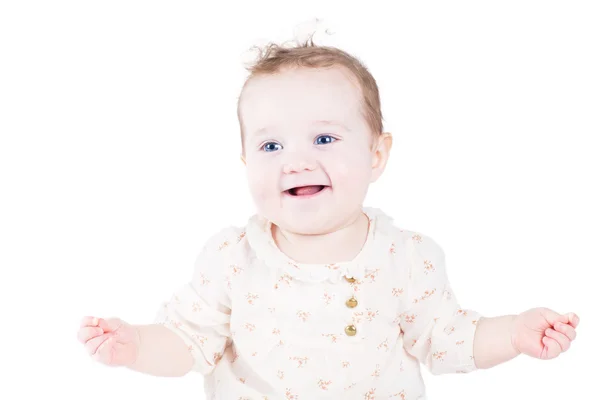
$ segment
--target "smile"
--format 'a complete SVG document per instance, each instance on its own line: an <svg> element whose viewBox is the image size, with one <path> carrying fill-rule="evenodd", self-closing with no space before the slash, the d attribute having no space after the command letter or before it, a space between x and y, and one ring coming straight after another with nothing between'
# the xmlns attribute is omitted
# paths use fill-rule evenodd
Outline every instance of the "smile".
<svg viewBox="0 0 600 400"><path fill-rule="evenodd" d="M316 196L324 191L325 189L330 188L329 186L319 185L311 185L309 186L301 186L292 188L288 190L284 191L284 193L292 197L299 198L311 198Z"/></svg>

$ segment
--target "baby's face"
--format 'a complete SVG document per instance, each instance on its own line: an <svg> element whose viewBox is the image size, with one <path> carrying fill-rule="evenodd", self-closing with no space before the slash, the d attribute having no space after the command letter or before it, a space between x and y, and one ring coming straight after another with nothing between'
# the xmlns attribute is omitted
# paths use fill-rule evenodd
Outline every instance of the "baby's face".
<svg viewBox="0 0 600 400"><path fill-rule="evenodd" d="M281 228L295 233L308 234L326 233L338 228L361 209L369 184L379 176L383 168L373 168L378 158L372 150L373 137L361 111L361 96L359 87L349 79L350 73L341 68L328 69L303 69L289 70L276 75L254 77L247 85L241 98L241 116L244 126L245 160L250 191L259 212Z"/></svg>

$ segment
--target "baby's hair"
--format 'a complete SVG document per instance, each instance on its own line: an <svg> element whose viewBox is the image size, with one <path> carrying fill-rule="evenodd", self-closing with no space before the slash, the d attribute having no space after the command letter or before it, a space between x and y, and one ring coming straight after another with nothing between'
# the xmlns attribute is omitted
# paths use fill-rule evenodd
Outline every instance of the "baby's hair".
<svg viewBox="0 0 600 400"><path fill-rule="evenodd" d="M328 68L339 66L346 68L355 78L360 88L363 100L363 116L374 135L379 135L383 133L383 119L381 108L379 91L376 81L365 65L356 57L336 47L316 45L313 40L314 32L304 41L297 41L292 46L288 46L289 42L278 44L271 42L263 47L253 45L252 49L258 50L259 54L255 61L247 65L246 70L250 72L242 88L241 93L254 76L276 74L287 68ZM240 110L241 94L237 106L237 112L243 144L244 133Z"/></svg>

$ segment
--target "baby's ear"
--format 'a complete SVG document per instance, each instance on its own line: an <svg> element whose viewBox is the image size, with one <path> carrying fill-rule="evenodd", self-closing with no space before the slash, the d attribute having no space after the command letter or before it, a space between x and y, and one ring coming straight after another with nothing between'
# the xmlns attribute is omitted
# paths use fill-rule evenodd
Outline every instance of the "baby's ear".
<svg viewBox="0 0 600 400"><path fill-rule="evenodd" d="M372 157L372 175L371 182L375 182L379 178L383 172L388 161L392 145L392 137L390 133L383 133L376 138L373 148Z"/></svg>

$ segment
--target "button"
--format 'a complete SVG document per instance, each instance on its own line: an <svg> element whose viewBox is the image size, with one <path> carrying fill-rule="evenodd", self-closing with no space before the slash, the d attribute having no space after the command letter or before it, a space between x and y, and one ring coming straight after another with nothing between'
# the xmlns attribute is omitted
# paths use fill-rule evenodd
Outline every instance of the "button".
<svg viewBox="0 0 600 400"><path fill-rule="evenodd" d="M354 325L350 325L345 328L345 333L349 336L355 336L357 331L356 332L356 327Z"/></svg>
<svg viewBox="0 0 600 400"><path fill-rule="evenodd" d="M346 301L346 306L350 308L353 308L357 306L358 304L358 300L353 297Z"/></svg>
<svg viewBox="0 0 600 400"><path fill-rule="evenodd" d="M357 280L353 277L351 277L345 276L346 281L348 281L349 283L353 283Z"/></svg>

